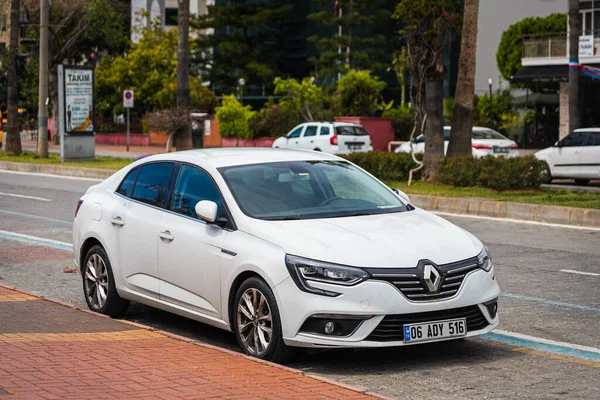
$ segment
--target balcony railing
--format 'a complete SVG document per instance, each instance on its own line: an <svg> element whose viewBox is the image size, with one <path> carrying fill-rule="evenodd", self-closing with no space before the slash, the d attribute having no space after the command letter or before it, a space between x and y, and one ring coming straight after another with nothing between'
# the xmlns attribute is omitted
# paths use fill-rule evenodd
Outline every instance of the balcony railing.
<svg viewBox="0 0 600 400"><path fill-rule="evenodd" d="M524 37L523 42L523 58L562 58L567 57L567 34L549 34L547 35L529 35Z"/></svg>

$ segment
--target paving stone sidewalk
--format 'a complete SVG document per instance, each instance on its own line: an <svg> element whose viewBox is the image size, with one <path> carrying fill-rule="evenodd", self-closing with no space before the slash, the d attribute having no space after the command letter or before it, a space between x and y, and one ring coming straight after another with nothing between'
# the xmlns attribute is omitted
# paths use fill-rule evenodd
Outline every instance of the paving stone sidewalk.
<svg viewBox="0 0 600 400"><path fill-rule="evenodd" d="M88 399L95 398L209 399L214 398L243 399L367 399L379 396L318 377L308 376L298 371L274 364L258 361L237 353L201 344L163 332L155 331L130 322L115 320L93 313L44 299L0 285L0 399Z"/></svg>

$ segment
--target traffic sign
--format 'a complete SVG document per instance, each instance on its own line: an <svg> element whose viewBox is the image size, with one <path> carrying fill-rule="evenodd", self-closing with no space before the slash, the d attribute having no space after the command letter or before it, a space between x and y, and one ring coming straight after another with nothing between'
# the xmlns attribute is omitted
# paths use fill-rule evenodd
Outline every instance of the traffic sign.
<svg viewBox="0 0 600 400"><path fill-rule="evenodd" d="M133 108L134 106L134 92L131 90L124 90L123 93L123 106L126 108Z"/></svg>

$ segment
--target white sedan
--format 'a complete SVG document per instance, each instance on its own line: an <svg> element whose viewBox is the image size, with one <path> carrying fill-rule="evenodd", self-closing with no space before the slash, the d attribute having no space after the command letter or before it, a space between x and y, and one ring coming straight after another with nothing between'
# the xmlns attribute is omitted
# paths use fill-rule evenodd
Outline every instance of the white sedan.
<svg viewBox="0 0 600 400"><path fill-rule="evenodd" d="M483 335L498 326L497 300L500 292L488 249L473 235L437 216L412 206L405 194L393 190L348 161L325 153L269 149L213 149L155 155L136 161L88 190L78 202L73 228L74 258L82 273L84 296L91 310L113 316L123 315L131 299L233 332L245 354L281 362L292 356L295 347L346 348L400 346Z"/></svg>
<svg viewBox="0 0 600 400"><path fill-rule="evenodd" d="M575 130L570 134L556 143L553 147L547 148L537 152L534 157L547 163L547 172L548 182L555 178L567 178L574 179L577 184L587 184L591 180L596 179L600 179L600 128L587 128Z"/></svg>
<svg viewBox="0 0 600 400"><path fill-rule="evenodd" d="M490 155L504 157L514 157L519 156L518 147L516 143L497 132L491 129L482 127L473 127L472 134L472 153L474 157L478 158ZM425 147L424 143L425 139L423 135L420 135L413 140L413 146L416 154L424 152ZM398 153L411 153L410 142L405 142L394 150ZM444 129L444 153L446 153L449 142L451 127L447 126Z"/></svg>

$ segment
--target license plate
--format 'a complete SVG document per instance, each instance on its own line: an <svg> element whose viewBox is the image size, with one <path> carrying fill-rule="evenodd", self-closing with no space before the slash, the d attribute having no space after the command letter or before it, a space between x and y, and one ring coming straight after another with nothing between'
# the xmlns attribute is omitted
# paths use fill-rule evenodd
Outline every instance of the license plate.
<svg viewBox="0 0 600 400"><path fill-rule="evenodd" d="M349 150L360 150L362 147L363 143L349 143L348 146Z"/></svg>
<svg viewBox="0 0 600 400"><path fill-rule="evenodd" d="M493 152L499 154L508 154L510 149L511 148L505 147L493 147Z"/></svg>
<svg viewBox="0 0 600 400"><path fill-rule="evenodd" d="M466 324L466 318L461 319L447 320L442 321L404 325L404 343L410 343L432 341L447 338L463 337L467 335Z"/></svg>

